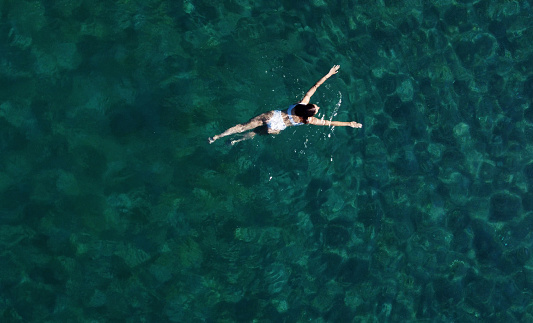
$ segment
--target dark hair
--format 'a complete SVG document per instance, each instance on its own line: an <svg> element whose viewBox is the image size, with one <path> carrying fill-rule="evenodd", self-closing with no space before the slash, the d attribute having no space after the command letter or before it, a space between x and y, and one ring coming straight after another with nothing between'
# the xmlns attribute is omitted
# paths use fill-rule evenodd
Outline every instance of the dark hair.
<svg viewBox="0 0 533 323"><path fill-rule="evenodd" d="M307 124L309 122L307 118L314 116L317 112L317 111L314 104L305 104L307 105L301 104L297 104L294 108L293 110L295 115L299 116L303 119L303 123Z"/></svg>

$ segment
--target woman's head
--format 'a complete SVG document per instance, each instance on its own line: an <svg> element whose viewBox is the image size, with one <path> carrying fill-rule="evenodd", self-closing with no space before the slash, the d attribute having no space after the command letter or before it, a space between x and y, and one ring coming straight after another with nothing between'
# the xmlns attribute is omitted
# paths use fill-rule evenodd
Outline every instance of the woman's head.
<svg viewBox="0 0 533 323"><path fill-rule="evenodd" d="M301 104L297 104L294 108L293 110L295 115L299 116L299 117L303 118L303 123L308 123L308 118L312 117L317 113L320 108L317 105L313 104L305 104L307 105Z"/></svg>

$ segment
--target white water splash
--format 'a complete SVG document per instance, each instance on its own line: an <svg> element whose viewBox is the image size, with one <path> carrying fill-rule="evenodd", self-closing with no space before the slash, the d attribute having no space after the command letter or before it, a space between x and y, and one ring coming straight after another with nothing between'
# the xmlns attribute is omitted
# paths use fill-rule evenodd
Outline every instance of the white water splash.
<svg viewBox="0 0 533 323"><path fill-rule="evenodd" d="M342 94L339 90L339 100L336 104L332 114L330 118L330 123L338 114L338 112L342 102ZM334 126L330 126L331 131L329 135L328 134L328 138L331 137L332 132L333 134Z"/></svg>
<svg viewBox="0 0 533 323"><path fill-rule="evenodd" d="M335 106L332 114L331 115L329 120L330 122L334 120L338 114L340 107L342 103L342 94L339 90L339 99ZM334 133L335 126L330 126L330 130L328 134L327 133L327 138L332 138L330 137L335 134ZM333 162L333 155L331 155L330 158L330 162Z"/></svg>

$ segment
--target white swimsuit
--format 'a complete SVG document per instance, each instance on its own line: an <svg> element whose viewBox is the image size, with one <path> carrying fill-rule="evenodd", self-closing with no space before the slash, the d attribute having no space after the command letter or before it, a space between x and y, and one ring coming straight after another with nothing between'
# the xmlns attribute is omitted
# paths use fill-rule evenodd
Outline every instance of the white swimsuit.
<svg viewBox="0 0 533 323"><path fill-rule="evenodd" d="M284 130L287 126L285 124L280 110L275 110L273 115L267 123L268 128L273 130L278 131Z"/></svg>
<svg viewBox="0 0 533 323"><path fill-rule="evenodd" d="M280 110L275 110L272 117L270 119L267 123L268 128L276 131L280 131L285 129L287 127L283 119L283 117ZM289 107L287 113L291 124L295 126L301 125L304 123L299 122L295 122L292 116L292 111L294 107L299 104L294 104Z"/></svg>

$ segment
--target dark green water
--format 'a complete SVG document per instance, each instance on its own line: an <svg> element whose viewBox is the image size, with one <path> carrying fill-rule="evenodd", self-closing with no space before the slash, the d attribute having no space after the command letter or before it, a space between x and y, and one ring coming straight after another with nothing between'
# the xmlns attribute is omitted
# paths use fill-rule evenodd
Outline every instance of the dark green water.
<svg viewBox="0 0 533 323"><path fill-rule="evenodd" d="M3 0L0 9L0 322L533 322L533 148L533 2L519 1L364 1L128 0L112 1L64 0ZM362 122L362 129L305 126L288 128L277 136L263 136L229 147L221 140L209 146L207 138L258 114L294 104L334 64L341 64L340 72L320 87L311 101L321 106L320 118Z"/></svg>

